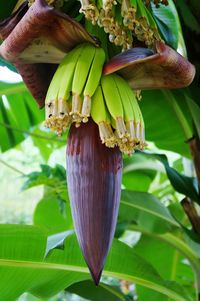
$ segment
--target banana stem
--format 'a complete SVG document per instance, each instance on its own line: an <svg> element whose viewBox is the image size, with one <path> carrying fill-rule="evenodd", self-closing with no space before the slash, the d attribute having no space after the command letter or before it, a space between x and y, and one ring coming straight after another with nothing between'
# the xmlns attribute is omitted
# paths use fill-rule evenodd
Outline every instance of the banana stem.
<svg viewBox="0 0 200 301"><path fill-rule="evenodd" d="M166 98L169 104L170 104L174 111L181 126L184 132L186 139L187 140L191 139L191 138L193 135L191 128L187 120L178 104L175 98L170 91L166 90L162 90L162 91Z"/></svg>

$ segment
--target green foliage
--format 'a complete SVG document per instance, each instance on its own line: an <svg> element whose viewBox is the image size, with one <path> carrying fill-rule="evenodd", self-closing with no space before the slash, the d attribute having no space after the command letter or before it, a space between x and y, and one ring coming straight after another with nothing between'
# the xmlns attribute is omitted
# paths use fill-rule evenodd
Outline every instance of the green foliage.
<svg viewBox="0 0 200 301"><path fill-rule="evenodd" d="M94 284L90 281L87 280L74 284L67 289L68 292L74 293L88 300L95 301L109 300L110 301L125 301L127 300L125 296L121 293L117 287L108 286L108 285L102 283L99 287L94 286Z"/></svg>
<svg viewBox="0 0 200 301"><path fill-rule="evenodd" d="M151 154L145 153L146 156L157 159L158 160L164 165L167 175L171 183L175 190L190 198L194 201L198 203L200 203L200 199L199 192L198 183L196 178L186 176L181 174L177 172L174 168L170 167L166 156L165 155L155 154Z"/></svg>
<svg viewBox="0 0 200 301"><path fill-rule="evenodd" d="M155 90L153 91L143 91L142 93L143 97L140 103L141 111L142 111L145 123L146 135L146 139L155 143L158 148L173 151L178 153L184 156L189 157L188 145L184 143L185 139L186 139L184 131L181 124L177 121L177 117L175 112L171 104L169 103L168 96L173 96L172 92L170 90L167 97L164 92L160 90ZM187 120L190 125L191 123L191 117L188 109L184 107L184 113ZM178 94L173 101L179 103L182 96Z"/></svg>
<svg viewBox="0 0 200 301"><path fill-rule="evenodd" d="M151 4L152 13L153 13L155 20L163 38L166 42L168 44L173 48L176 49L178 48L179 35L181 31L181 28L179 19L178 14L176 10L176 8L172 0L169 0L169 5L166 7L161 5L158 10L158 8L152 3Z"/></svg>
<svg viewBox="0 0 200 301"><path fill-rule="evenodd" d="M81 281L89 278L89 274L80 252L80 249L74 236L67 237L64 244L64 250L53 249L44 260L46 242L47 236L39 228L31 226L2 225L0 228L0 235L1 241L0 252L1 258L0 263L2 276L1 287L1 296L5 301L14 300L24 291L28 291L37 296L43 298L47 298L78 281ZM182 287L174 282L167 282L163 280L151 265L134 253L132 249L118 241L114 241L105 269L104 275L125 279L154 289L165 294L178 301L186 301L192 300Z"/></svg>
<svg viewBox="0 0 200 301"><path fill-rule="evenodd" d="M178 225L171 215L167 208L157 199L153 195L146 193L131 191L123 190L122 192L120 210L119 216L123 221L132 222L136 223L139 227L145 231L152 232L160 233L170 231L173 227L177 227Z"/></svg>
<svg viewBox="0 0 200 301"><path fill-rule="evenodd" d="M1 138L0 143L0 147L3 152L18 144L22 141L27 137L29 133L29 129L36 124L43 120L43 111L39 111L37 106L34 100L27 91L23 83L12 84L0 82L0 93L1 97L0 102L0 134ZM6 97L2 98L6 93Z"/></svg>
<svg viewBox="0 0 200 301"><path fill-rule="evenodd" d="M17 0L8 0L6 1L6 5L5 6L5 2L4 0L0 0L0 20L2 20L8 17L9 17L13 10L17 2Z"/></svg>

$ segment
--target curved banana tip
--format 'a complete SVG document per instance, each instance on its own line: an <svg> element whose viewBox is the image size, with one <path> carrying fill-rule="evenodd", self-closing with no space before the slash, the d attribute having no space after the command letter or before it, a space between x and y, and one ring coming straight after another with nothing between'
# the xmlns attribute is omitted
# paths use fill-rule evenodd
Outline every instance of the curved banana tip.
<svg viewBox="0 0 200 301"><path fill-rule="evenodd" d="M95 270L91 268L88 266L90 271L90 273L94 282L96 286L98 286L100 281L103 269L103 268Z"/></svg>

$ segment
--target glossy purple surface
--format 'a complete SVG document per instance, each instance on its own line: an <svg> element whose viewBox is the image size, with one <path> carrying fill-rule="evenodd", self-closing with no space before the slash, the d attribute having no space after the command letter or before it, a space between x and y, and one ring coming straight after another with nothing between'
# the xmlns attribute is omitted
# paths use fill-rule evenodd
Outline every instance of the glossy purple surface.
<svg viewBox="0 0 200 301"><path fill-rule="evenodd" d="M110 149L104 146L100 141L98 127L91 119L87 124L82 124L77 130L73 125L70 132L67 149L67 180L71 206L76 234L86 262L89 268L95 283L98 284L100 279L105 260L113 239L117 220L120 199L121 187L122 165L122 155L118 148Z"/></svg>

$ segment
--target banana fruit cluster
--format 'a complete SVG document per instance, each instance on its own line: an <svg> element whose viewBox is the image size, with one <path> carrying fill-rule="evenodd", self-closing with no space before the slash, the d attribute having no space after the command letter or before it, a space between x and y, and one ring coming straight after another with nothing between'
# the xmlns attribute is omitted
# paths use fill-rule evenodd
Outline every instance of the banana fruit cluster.
<svg viewBox="0 0 200 301"><path fill-rule="evenodd" d="M141 111L139 107L137 98L127 82L121 77L116 74L109 74L111 75L102 76L101 81L92 99L91 118L98 124L101 141L108 147L113 147L118 146L123 153L129 154L133 153L135 149L143 149L145 145L144 123Z"/></svg>
<svg viewBox="0 0 200 301"><path fill-rule="evenodd" d="M81 122L86 123L90 117L98 124L100 137L102 143L111 148L118 146L123 153L130 154L134 152L134 149L143 149L145 145L144 124L142 114L139 107L137 98L127 82L123 78L116 74L102 75L102 70L105 59L105 54L102 48L97 48L87 42L78 46L68 53L58 67L55 73L48 90L45 103L46 115L45 125L59 135L74 122L76 127L80 126Z"/></svg>
<svg viewBox="0 0 200 301"><path fill-rule="evenodd" d="M99 83L101 76L103 65L105 61L105 54L102 48L98 48L88 43L83 43L75 48L65 56L55 73L48 90L45 102L46 114L46 118L45 125L55 131L59 135L74 121L77 127L78 127L82 121L87 122L90 115L91 103L91 99Z"/></svg>
<svg viewBox="0 0 200 301"><path fill-rule="evenodd" d="M134 38L135 37L140 41L144 42L147 46L153 47L156 40L161 40L157 27L156 23L149 9L150 0L146 2L142 0L105 0L101 1L87 0L80 0L82 6L81 10L85 15L86 19L90 20L93 25L97 24L99 27L103 27L105 32L109 34L109 40L117 46L121 46L124 50L132 47ZM161 1L159 0L155 0L157 6L159 2L166 5L168 4L166 0Z"/></svg>

